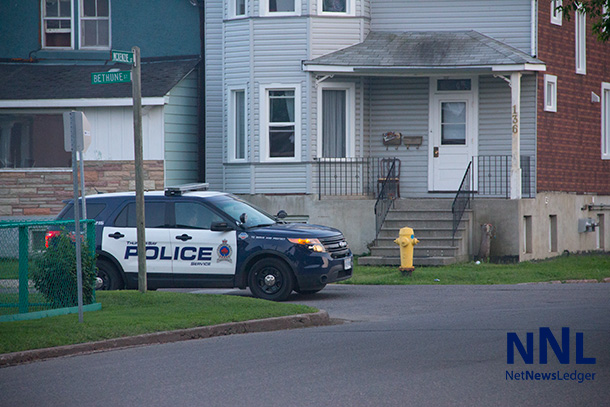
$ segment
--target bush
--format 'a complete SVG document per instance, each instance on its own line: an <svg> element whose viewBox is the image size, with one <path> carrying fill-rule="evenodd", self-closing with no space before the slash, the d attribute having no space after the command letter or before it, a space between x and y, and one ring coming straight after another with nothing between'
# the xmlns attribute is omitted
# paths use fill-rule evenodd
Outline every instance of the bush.
<svg viewBox="0 0 610 407"><path fill-rule="evenodd" d="M50 303L52 308L74 307L78 305L76 251L76 246L72 238L67 233L62 233L49 241L49 247L34 259L31 275L35 287ZM84 243L81 252L83 291L83 305L94 303L94 291L96 275L95 257Z"/></svg>

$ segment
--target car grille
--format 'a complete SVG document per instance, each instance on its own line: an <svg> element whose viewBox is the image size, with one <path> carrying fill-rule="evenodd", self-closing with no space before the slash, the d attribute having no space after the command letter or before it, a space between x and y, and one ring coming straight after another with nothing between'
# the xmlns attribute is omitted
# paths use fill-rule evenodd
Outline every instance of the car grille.
<svg viewBox="0 0 610 407"><path fill-rule="evenodd" d="M349 247L343 235L339 235L332 237L319 239L324 246L327 252L330 253L333 258L340 258L345 257L349 255Z"/></svg>

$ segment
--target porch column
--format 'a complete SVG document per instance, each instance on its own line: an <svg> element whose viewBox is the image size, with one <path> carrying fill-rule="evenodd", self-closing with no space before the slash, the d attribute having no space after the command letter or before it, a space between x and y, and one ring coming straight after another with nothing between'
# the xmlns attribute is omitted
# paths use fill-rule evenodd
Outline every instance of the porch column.
<svg viewBox="0 0 610 407"><path fill-rule="evenodd" d="M520 86L521 72L515 72L511 74L510 82L511 90L511 99L512 109L511 113L512 117L512 151L510 184L511 188L510 199L521 199L521 179L520 156Z"/></svg>

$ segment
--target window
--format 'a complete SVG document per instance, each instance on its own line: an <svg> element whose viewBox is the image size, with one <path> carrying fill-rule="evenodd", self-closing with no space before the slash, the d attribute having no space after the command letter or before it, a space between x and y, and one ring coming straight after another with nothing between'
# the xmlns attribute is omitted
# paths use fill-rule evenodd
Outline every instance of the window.
<svg viewBox="0 0 610 407"><path fill-rule="evenodd" d="M145 228L163 228L167 227L166 220L166 204L162 202L145 202L145 206L144 210L145 216ZM114 221L114 227L122 227L135 228L137 224L136 203L132 202L127 204Z"/></svg>
<svg viewBox="0 0 610 407"><path fill-rule="evenodd" d="M230 134L229 141L229 160L245 160L246 158L247 135L246 114L246 92L242 89L231 90L230 122L229 127Z"/></svg>
<svg viewBox="0 0 610 407"><path fill-rule="evenodd" d="M319 119L318 126L318 156L322 158L342 158L354 156L354 129L355 125L354 121L355 113L355 88L354 84L348 83L336 83L328 82L319 84L318 93L318 115Z"/></svg>
<svg viewBox="0 0 610 407"><path fill-rule="evenodd" d="M263 87L261 94L265 98L261 102L262 109L261 114L261 153L261 160L294 161L300 159L300 87L294 87Z"/></svg>
<svg viewBox="0 0 610 407"><path fill-rule="evenodd" d="M230 0L230 9L229 11L230 17L242 17L246 15L246 0Z"/></svg>
<svg viewBox="0 0 610 407"><path fill-rule="evenodd" d="M354 15L354 4L353 0L318 0L318 10L325 14L328 13L333 14Z"/></svg>
<svg viewBox="0 0 610 407"><path fill-rule="evenodd" d="M64 137L63 116L59 114L20 114L18 115L0 115L0 169L7 168L53 168L58 167L69 168L71 164L71 153L64 151Z"/></svg>
<svg viewBox="0 0 610 407"><path fill-rule="evenodd" d="M454 101L456 102L441 102L441 145L466 145L466 102Z"/></svg>
<svg viewBox="0 0 610 407"><path fill-rule="evenodd" d="M524 238L523 243L523 253L532 253L532 248L533 244L532 239L532 216L524 216L523 219L524 220L523 225Z"/></svg>
<svg viewBox="0 0 610 407"><path fill-rule="evenodd" d="M551 2L551 23L557 25L562 25L562 11L557 8L562 6L562 0L554 0L552 1Z"/></svg>
<svg viewBox="0 0 610 407"><path fill-rule="evenodd" d="M176 228L203 229L211 229L212 222L220 222L224 221L222 218L207 207L201 204L193 202L175 202L175 208Z"/></svg>
<svg viewBox="0 0 610 407"><path fill-rule="evenodd" d="M471 79L437 79L437 91L471 91L472 86Z"/></svg>
<svg viewBox="0 0 610 407"><path fill-rule="evenodd" d="M81 0L80 9L80 48L105 49L110 49L110 7L109 0Z"/></svg>
<svg viewBox="0 0 610 407"><path fill-rule="evenodd" d="M551 112L557 112L557 76L551 75L544 75L544 110Z"/></svg>
<svg viewBox="0 0 610 407"><path fill-rule="evenodd" d="M576 48L575 52L576 56L576 74L586 74L586 12L578 10L575 13L575 37Z"/></svg>
<svg viewBox="0 0 610 407"><path fill-rule="evenodd" d="M602 135L601 145L602 153L602 159L606 159L610 160L610 83L602 83L602 102L601 109L602 115L601 119Z"/></svg>
<svg viewBox="0 0 610 407"><path fill-rule="evenodd" d="M296 15L300 15L301 0L261 0L261 5L260 9L263 16L278 15L285 15L289 16Z"/></svg>
<svg viewBox="0 0 610 407"><path fill-rule="evenodd" d="M43 26L42 30L43 34L42 38L43 48L73 48L72 33L72 11L71 0L43 0L42 5L42 13L43 17L42 22Z"/></svg>
<svg viewBox="0 0 610 407"><path fill-rule="evenodd" d="M557 215L549 215L549 252L558 252L558 241L557 243L558 235L558 230Z"/></svg>

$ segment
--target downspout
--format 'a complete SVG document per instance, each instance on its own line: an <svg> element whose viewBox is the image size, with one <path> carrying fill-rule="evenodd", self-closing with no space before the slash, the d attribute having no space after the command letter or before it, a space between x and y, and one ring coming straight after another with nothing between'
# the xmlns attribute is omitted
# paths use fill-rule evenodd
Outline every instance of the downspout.
<svg viewBox="0 0 610 407"><path fill-rule="evenodd" d="M536 58L537 54L537 0L531 0L531 27L530 38L531 56Z"/></svg>

